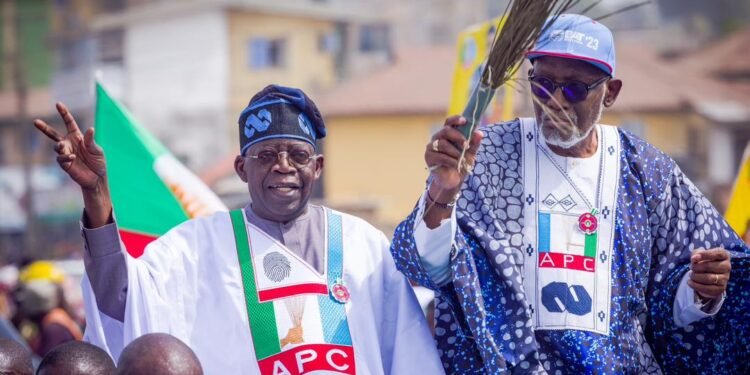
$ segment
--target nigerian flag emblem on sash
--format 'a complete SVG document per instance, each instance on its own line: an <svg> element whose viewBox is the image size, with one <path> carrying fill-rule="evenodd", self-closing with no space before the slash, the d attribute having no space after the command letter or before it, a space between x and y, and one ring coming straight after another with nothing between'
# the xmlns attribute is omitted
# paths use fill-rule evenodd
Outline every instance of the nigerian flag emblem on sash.
<svg viewBox="0 0 750 375"><path fill-rule="evenodd" d="M587 159L568 160L554 155L544 142L533 119L521 119L523 139L524 189L524 284L535 330L574 329L609 335L612 250L615 230L615 215L619 177L619 136L615 127L600 125L595 126L601 140L596 154ZM567 162L585 163L574 172L566 166Z"/></svg>
<svg viewBox="0 0 750 375"><path fill-rule="evenodd" d="M265 375L320 373L355 374L354 353L346 315L348 292L343 281L343 245L341 216L326 209L327 238L326 269L322 275L291 251L247 221L242 209L231 211L231 215L245 295L245 299L252 343L261 373Z"/></svg>

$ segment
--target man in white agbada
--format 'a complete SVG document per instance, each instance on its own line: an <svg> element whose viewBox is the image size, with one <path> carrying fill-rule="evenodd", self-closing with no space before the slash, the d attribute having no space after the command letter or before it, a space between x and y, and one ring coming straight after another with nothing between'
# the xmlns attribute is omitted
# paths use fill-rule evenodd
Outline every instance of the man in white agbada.
<svg viewBox="0 0 750 375"><path fill-rule="evenodd" d="M85 258L87 276L83 284L87 318L86 339L108 351L116 361L125 345L145 333L164 332L175 336L193 348L208 374L300 374L311 373L374 374L443 373L429 329L408 281L395 269L386 236L359 218L307 203L313 188L323 169L323 156L316 154L316 141L325 136L324 123L314 103L299 89L270 85L254 96L239 118L241 151L235 162L236 173L248 186L252 202L244 209L186 221L149 245L142 257L133 260L121 248L107 185L103 151L94 142L92 128L82 135L70 112L60 103L57 108L66 125L67 135L61 135L39 119L34 125L55 141L59 164L82 189L85 207L82 226L86 245Z"/></svg>

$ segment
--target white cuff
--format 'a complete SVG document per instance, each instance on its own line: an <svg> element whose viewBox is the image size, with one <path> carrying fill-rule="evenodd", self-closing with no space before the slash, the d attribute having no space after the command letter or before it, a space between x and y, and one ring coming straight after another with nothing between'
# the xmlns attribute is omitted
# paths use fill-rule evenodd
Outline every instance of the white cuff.
<svg viewBox="0 0 750 375"><path fill-rule="evenodd" d="M433 282L439 286L447 284L451 280L450 259L450 253L456 231L456 225L455 208L452 209L450 218L442 220L439 226L433 229L428 229L424 221L423 216L425 207L426 193L423 193L419 201L414 230L414 237L416 246L423 266Z"/></svg>
<svg viewBox="0 0 750 375"><path fill-rule="evenodd" d="M683 276L675 296L674 307L674 318L675 324L679 327L684 327L704 318L716 315L719 311L726 297L726 294L722 295L721 299L709 302L712 304L710 311L706 312L701 309L702 305L695 291L687 283L692 271L689 271Z"/></svg>

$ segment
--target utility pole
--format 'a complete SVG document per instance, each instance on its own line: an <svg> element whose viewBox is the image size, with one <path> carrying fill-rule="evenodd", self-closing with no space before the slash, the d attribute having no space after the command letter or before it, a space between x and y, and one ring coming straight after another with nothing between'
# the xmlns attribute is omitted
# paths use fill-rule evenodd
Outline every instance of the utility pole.
<svg viewBox="0 0 750 375"><path fill-rule="evenodd" d="M17 8L21 0L5 0L4 8L6 12L6 20L9 20L13 43L9 58L13 86L16 98L16 125L19 130L17 134L21 137L23 165L23 176L25 189L24 210L26 214L26 222L22 249L24 257L33 257L37 254L36 221L34 202L34 192L32 178L33 164L32 139L34 130L28 117L28 84L23 63L20 31L21 15Z"/></svg>

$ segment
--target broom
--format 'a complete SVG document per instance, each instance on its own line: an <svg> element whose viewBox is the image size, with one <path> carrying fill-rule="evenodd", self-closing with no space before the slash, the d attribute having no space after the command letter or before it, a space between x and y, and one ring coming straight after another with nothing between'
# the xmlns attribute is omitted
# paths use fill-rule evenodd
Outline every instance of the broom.
<svg viewBox="0 0 750 375"><path fill-rule="evenodd" d="M482 116L494 96L496 90L512 78L520 66L526 52L531 49L544 29L553 23L555 19L578 3L578 0L512 0L508 5L505 19L500 21L491 49L478 84L473 90L468 103L465 108L463 114L468 123L458 128L467 140L470 136L481 120ZM463 152L459 160L463 161Z"/></svg>
<svg viewBox="0 0 750 375"><path fill-rule="evenodd" d="M470 136L481 120L482 116L493 98L497 88L511 80L520 66L526 52L533 47L539 37L561 14L566 12L578 4L580 0L511 0L504 13L507 16L499 21L496 34L479 82L472 92L469 101L464 110L463 115L467 120L466 124L458 128L467 140ZM598 21L651 3L653 0L647 0L618 9L613 12L594 18ZM601 0L592 3L579 13L584 14L599 4ZM458 165L463 161L463 152Z"/></svg>
<svg viewBox="0 0 750 375"><path fill-rule="evenodd" d="M526 52L532 47L542 32L554 22L560 14L564 13L577 4L579 0L511 0L508 4L498 24L489 55L485 64L479 81L473 90L462 116L467 119L467 123L457 128L464 136L468 140L476 127L480 122L483 114L493 98L496 90L511 79L519 68ZM460 172L463 167L470 175L473 166L466 164L465 153L469 146L468 141L462 148L457 167ZM426 207L425 212L429 211L435 203L433 202ZM434 166L429 168L430 172L438 166Z"/></svg>
<svg viewBox="0 0 750 375"><path fill-rule="evenodd" d="M507 16L500 19L490 52L477 85L473 90L462 115L467 120L465 124L457 128L468 141L479 123L486 109L492 100L497 89L511 80L521 65L527 51L532 48L541 34L554 23L557 18L578 4L580 0L511 0L503 13ZM594 19L599 20L649 4L653 0L646 0L637 4L625 7ZM470 175L473 166L466 164L465 153L469 146L467 141L462 150L458 163L459 172L463 167ZM596 1L584 9L581 13L586 13L602 1ZM427 207L425 212L429 211L434 202ZM532 100L539 101L532 96ZM430 171L437 167L430 167Z"/></svg>

